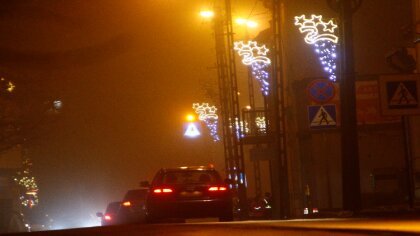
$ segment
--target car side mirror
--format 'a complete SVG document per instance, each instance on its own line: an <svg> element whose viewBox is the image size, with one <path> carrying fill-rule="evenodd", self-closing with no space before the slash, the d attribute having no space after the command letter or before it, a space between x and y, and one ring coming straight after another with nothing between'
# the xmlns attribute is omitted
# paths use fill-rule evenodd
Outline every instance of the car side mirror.
<svg viewBox="0 0 420 236"><path fill-rule="evenodd" d="M98 212L97 211L96 216L102 218L103 217L103 213L102 212Z"/></svg>
<svg viewBox="0 0 420 236"><path fill-rule="evenodd" d="M150 183L147 181L141 181L140 183L140 187L150 187Z"/></svg>

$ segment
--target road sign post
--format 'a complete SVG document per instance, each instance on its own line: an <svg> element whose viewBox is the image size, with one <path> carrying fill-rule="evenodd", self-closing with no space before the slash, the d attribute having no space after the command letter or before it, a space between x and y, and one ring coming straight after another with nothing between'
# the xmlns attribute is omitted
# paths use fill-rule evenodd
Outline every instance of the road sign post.
<svg viewBox="0 0 420 236"><path fill-rule="evenodd" d="M380 88L381 106L381 110L383 115L416 115L420 114L419 94L420 90L420 74L400 74L398 75L386 75L380 77Z"/></svg>

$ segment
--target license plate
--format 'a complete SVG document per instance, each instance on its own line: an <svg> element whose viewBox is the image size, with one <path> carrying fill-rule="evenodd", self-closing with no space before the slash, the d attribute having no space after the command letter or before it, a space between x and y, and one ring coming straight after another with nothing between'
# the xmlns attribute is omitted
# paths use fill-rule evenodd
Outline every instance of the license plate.
<svg viewBox="0 0 420 236"><path fill-rule="evenodd" d="M203 195L204 194L200 191L194 191L190 192L184 191L180 193L180 196L183 197L199 197Z"/></svg>

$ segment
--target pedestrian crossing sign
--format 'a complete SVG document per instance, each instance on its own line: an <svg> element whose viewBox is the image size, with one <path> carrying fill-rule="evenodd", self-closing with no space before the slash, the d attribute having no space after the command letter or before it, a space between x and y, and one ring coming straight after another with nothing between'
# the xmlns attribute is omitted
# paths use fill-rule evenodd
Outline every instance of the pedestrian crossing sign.
<svg viewBox="0 0 420 236"><path fill-rule="evenodd" d="M336 106L333 104L329 104L325 105L322 105L308 106L308 112L309 124L310 128L314 129L333 128L337 126L336 117Z"/></svg>
<svg viewBox="0 0 420 236"><path fill-rule="evenodd" d="M381 108L383 115L409 115L420 114L420 103L419 99L420 83L420 76L417 74L410 74L408 75L395 75L381 76L380 81Z"/></svg>
<svg viewBox="0 0 420 236"><path fill-rule="evenodd" d="M199 124L195 122L188 122L184 124L184 136L188 137L189 138L195 138L201 135L200 128Z"/></svg>

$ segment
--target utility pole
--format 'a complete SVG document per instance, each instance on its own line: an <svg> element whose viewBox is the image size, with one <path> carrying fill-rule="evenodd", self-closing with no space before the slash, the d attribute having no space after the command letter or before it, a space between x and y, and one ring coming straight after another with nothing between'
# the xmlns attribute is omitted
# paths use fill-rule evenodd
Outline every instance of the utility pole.
<svg viewBox="0 0 420 236"><path fill-rule="evenodd" d="M354 66L353 43L352 14L361 6L362 0L327 0L328 4L334 9L338 11L340 15L341 29L342 34L341 37L341 75L339 79L340 87L341 119L341 150L342 172L342 188L343 210L358 212L361 208L360 172L359 163L359 152L356 110L356 97L355 86L356 76Z"/></svg>
<svg viewBox="0 0 420 236"><path fill-rule="evenodd" d="M277 160L272 161L272 186L274 209L273 213L275 218L286 218L290 217L289 183L287 156L286 130L285 113L285 97L283 65L283 53L281 21L281 0L273 0L272 11L273 44L272 65L272 98L270 102L272 102L271 109L273 113L270 117L272 117L274 122L271 125L274 138L274 145L278 158ZM279 190L275 191L276 187Z"/></svg>
<svg viewBox="0 0 420 236"><path fill-rule="evenodd" d="M234 55L232 22L231 9L231 4L230 0L224 0L224 6L216 5L216 16L214 24L215 29L216 51L220 100L221 107L223 139L225 159L225 166L228 177L233 181L232 186L239 203L240 215L241 218L246 218L247 213L246 179L245 172L243 146L241 138L240 120L240 114L237 81L236 68Z"/></svg>

